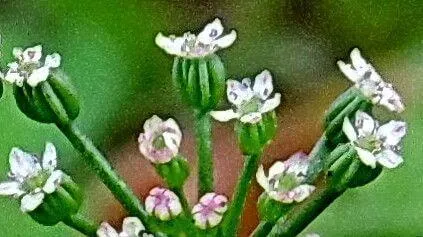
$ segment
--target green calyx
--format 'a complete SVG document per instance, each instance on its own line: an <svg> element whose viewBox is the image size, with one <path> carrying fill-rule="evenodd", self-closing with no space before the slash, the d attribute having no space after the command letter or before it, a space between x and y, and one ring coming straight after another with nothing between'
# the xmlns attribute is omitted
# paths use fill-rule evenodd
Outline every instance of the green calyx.
<svg viewBox="0 0 423 237"><path fill-rule="evenodd" d="M239 121L235 124L235 129L238 139L239 145L243 154L250 155L257 154L261 154L262 150L273 138L276 133L277 124L277 120L275 112L270 112L262 115L262 119L257 123L253 124L247 123L243 123Z"/></svg>
<svg viewBox="0 0 423 237"><path fill-rule="evenodd" d="M33 211L28 213L34 220L43 225L47 226L51 226L56 224L67 219L71 216L77 213L82 203L83 199L82 191L73 181L69 176L65 175L64 174L61 184L57 187L56 191L50 194L45 194L45 197L41 205Z"/></svg>
<svg viewBox="0 0 423 237"><path fill-rule="evenodd" d="M225 69L223 64L219 57L213 54L202 58L196 58L190 59L186 58L176 57L174 61L172 76L174 82L180 91L184 100L196 109L205 112L215 109L218 104L222 99L225 91Z"/></svg>
<svg viewBox="0 0 423 237"><path fill-rule="evenodd" d="M53 71L46 81L40 83L35 87L31 87L26 83L21 87L14 85L14 96L19 109L29 118L42 123L55 123L66 124L75 119L79 114L79 104L77 95L72 85L68 82L68 78L60 71Z"/></svg>
<svg viewBox="0 0 423 237"><path fill-rule="evenodd" d="M290 210L294 205L292 204L285 204L272 199L265 192L259 197L258 201L257 206L260 218L262 220L269 222L274 223L282 216Z"/></svg>
<svg viewBox="0 0 423 237"><path fill-rule="evenodd" d="M179 155L176 156L176 157L172 158L172 160L164 164L158 164L155 166L158 173L164 180L167 183L168 187L172 189L184 187L183 186L190 173L188 161L183 157Z"/></svg>

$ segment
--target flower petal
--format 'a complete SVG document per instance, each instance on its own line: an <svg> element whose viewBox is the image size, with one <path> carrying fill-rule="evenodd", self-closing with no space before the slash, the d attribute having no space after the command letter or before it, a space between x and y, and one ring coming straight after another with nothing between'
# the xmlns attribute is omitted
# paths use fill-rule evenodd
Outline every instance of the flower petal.
<svg viewBox="0 0 423 237"><path fill-rule="evenodd" d="M21 184L19 182L13 181L8 181L4 182L1 182L0 185L0 195L3 196L20 196L25 193L25 192L20 189Z"/></svg>
<svg viewBox="0 0 423 237"><path fill-rule="evenodd" d="M129 236L131 237L134 236L138 236L138 235L141 231L145 230L145 228L141 221L136 217L128 217L124 219L122 226L122 231L126 233L128 237Z"/></svg>
<svg viewBox="0 0 423 237"><path fill-rule="evenodd" d="M369 69L369 65L366 61L361 55L360 51L358 48L355 48L351 51L350 55L352 63L355 69L359 71L365 71Z"/></svg>
<svg viewBox="0 0 423 237"><path fill-rule="evenodd" d="M210 114L213 118L221 122L226 122L232 119L239 118L239 114L235 112L231 109L224 111L211 111Z"/></svg>
<svg viewBox="0 0 423 237"><path fill-rule="evenodd" d="M385 143L383 144L393 146L397 145L406 134L407 130L407 126L405 122L401 121L395 121L393 120L383 125L378 128L377 133L378 137Z"/></svg>
<svg viewBox="0 0 423 237"><path fill-rule="evenodd" d="M51 172L56 168L57 164L57 157L56 150L55 146L51 143L46 143L45 149L43 154L42 165L43 169L46 170L51 171Z"/></svg>
<svg viewBox="0 0 423 237"><path fill-rule="evenodd" d="M206 229L207 227L207 220L206 216L205 216L201 213L197 213L193 215L193 218L195 222L195 224L198 228L202 229Z"/></svg>
<svg viewBox="0 0 423 237"><path fill-rule="evenodd" d="M163 120L159 117L157 115L153 115L153 116L145 121L143 127L145 132L152 132L160 127L163 122Z"/></svg>
<svg viewBox="0 0 423 237"><path fill-rule="evenodd" d="M276 92L274 98L265 100L263 104L260 109L261 114L262 113L266 113L273 110L280 105L281 98L281 94Z"/></svg>
<svg viewBox="0 0 423 237"><path fill-rule="evenodd" d="M224 29L221 23L220 19L216 18L214 21L206 25L202 32L199 33L197 39L200 42L207 45L208 44L210 44L216 39L220 36L222 35Z"/></svg>
<svg viewBox="0 0 423 237"><path fill-rule="evenodd" d="M14 47L16 48L13 48L12 52L15 58L20 60L24 59L22 58L23 56L23 49L19 47Z"/></svg>
<svg viewBox="0 0 423 237"><path fill-rule="evenodd" d="M98 237L119 237L119 235L117 231L111 226L106 222L102 222L100 226L96 233Z"/></svg>
<svg viewBox="0 0 423 237"><path fill-rule="evenodd" d="M355 151L356 150L359 157L362 162L366 165L372 167L370 168L375 168L376 166L376 162L377 160L375 156L370 152L366 150L359 147L355 147Z"/></svg>
<svg viewBox="0 0 423 237"><path fill-rule="evenodd" d="M265 70L256 76L253 88L254 93L257 95L259 95L262 100L266 100L270 95L273 91L272 75L271 74L268 70Z"/></svg>
<svg viewBox="0 0 423 237"><path fill-rule="evenodd" d="M262 118L262 116L260 112L253 112L242 116L240 119L241 122L243 123L247 123L254 124L259 122Z"/></svg>
<svg viewBox="0 0 423 237"><path fill-rule="evenodd" d="M399 113L403 112L405 109L405 107L399 94L394 90L390 84L386 84L386 85L382 87L381 97L379 103L380 105L384 106L390 110Z"/></svg>
<svg viewBox="0 0 423 237"><path fill-rule="evenodd" d="M393 151L388 149L386 149L376 155L376 158L379 163L385 167L391 169L398 167L402 162L403 164L403 159L400 155Z"/></svg>
<svg viewBox="0 0 423 237"><path fill-rule="evenodd" d="M47 55L45 61L45 66L52 68L58 68L60 66L61 62L61 57L58 53L54 53L50 55Z"/></svg>
<svg viewBox="0 0 423 237"><path fill-rule="evenodd" d="M315 186L306 184L304 184L294 188L291 192L295 193L294 194L293 199L297 202L301 202L306 199L306 198L310 196L311 193L315 190Z"/></svg>
<svg viewBox="0 0 423 237"><path fill-rule="evenodd" d="M289 159L283 162L285 165L286 169L285 173L293 173L297 176L305 176L307 173L309 165L309 159L308 155L303 152L296 152L296 153L290 156Z"/></svg>
<svg viewBox="0 0 423 237"><path fill-rule="evenodd" d="M351 64L346 64L342 61L338 61L337 64L342 73L349 79L353 82L356 83L360 78L360 76L355 69L353 69Z"/></svg>
<svg viewBox="0 0 423 237"><path fill-rule="evenodd" d="M24 212L30 212L34 210L43 202L44 196L45 196L43 192L39 192L35 193L27 194L22 198L21 203L21 211Z"/></svg>
<svg viewBox="0 0 423 237"><path fill-rule="evenodd" d="M212 228L216 226L221 222L223 217L221 217L223 216L213 212L209 214L207 219L209 227L210 228Z"/></svg>
<svg viewBox="0 0 423 237"><path fill-rule="evenodd" d="M242 103L251 99L254 95L254 94L251 88L235 80L228 80L227 83L227 97L229 102L237 106L241 105Z"/></svg>
<svg viewBox="0 0 423 237"><path fill-rule="evenodd" d="M177 55L181 56L183 54L181 49L184 42L184 38L182 37L173 37L175 36L166 37L161 33L160 33L156 36L155 41L155 43L161 48L166 51L166 53L173 55Z"/></svg>
<svg viewBox="0 0 423 237"><path fill-rule="evenodd" d="M265 174L263 166L261 165L258 169L256 175L256 179L259 185L266 191L270 190L269 189L268 178Z"/></svg>
<svg viewBox="0 0 423 237"><path fill-rule="evenodd" d="M358 133L359 138L360 137L363 137L368 136L373 134L376 128L376 123L374 119L369 115L366 113L361 111L357 111L355 115L355 127Z"/></svg>
<svg viewBox="0 0 423 237"><path fill-rule="evenodd" d="M45 66L44 66L37 69L33 70L29 77L28 76L27 82L31 87L35 87L41 82L46 81L49 75L50 70L49 67Z"/></svg>
<svg viewBox="0 0 423 237"><path fill-rule="evenodd" d="M18 148L12 148L11 152L9 156L9 160L11 171L11 172L16 178L20 179L25 178L29 176L31 176L37 173L41 170L41 167L37 158L33 155L27 153L23 151Z"/></svg>
<svg viewBox="0 0 423 237"><path fill-rule="evenodd" d="M33 47L25 49L25 50L22 55L24 63L25 62L35 63L37 62L41 59L42 55L42 46L40 45L38 45Z"/></svg>
<svg viewBox="0 0 423 237"><path fill-rule="evenodd" d="M62 180L64 173L60 170L56 170L54 171L53 171L45 183L43 189L44 192L50 194L56 191L57 187L59 186L62 181Z"/></svg>
<svg viewBox="0 0 423 237"><path fill-rule="evenodd" d="M275 176L282 174L287 168L284 162L278 161L277 160L269 169L269 179L273 178Z"/></svg>
<svg viewBox="0 0 423 237"><path fill-rule="evenodd" d="M345 117L343 123L343 125L342 129L344 133L351 142L352 140L352 142L357 140L357 135L355 130L348 117Z"/></svg>
<svg viewBox="0 0 423 237"><path fill-rule="evenodd" d="M237 37L237 34L235 30L232 30L230 33L214 41L214 45L215 44L220 48L226 48L232 45L235 41Z"/></svg>

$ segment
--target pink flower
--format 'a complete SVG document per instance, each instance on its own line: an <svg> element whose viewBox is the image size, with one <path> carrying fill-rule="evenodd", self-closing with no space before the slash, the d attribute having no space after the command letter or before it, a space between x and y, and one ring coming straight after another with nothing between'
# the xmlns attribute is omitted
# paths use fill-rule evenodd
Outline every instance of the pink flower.
<svg viewBox="0 0 423 237"><path fill-rule="evenodd" d="M174 156L178 154L181 141L182 137L182 133L178 125L175 120L171 119L164 121L158 117L159 116L154 115L144 123L144 133L141 133L138 140L140 152L151 162L157 164L161 164L169 162Z"/></svg>
<svg viewBox="0 0 423 237"><path fill-rule="evenodd" d="M155 187L150 192L148 197L146 198L145 203L146 210L150 215L154 215L162 221L166 221L178 215L182 212L182 207L179 199L177 195L173 192L165 188Z"/></svg>
<svg viewBox="0 0 423 237"><path fill-rule="evenodd" d="M194 206L192 210L193 217L195 221L195 225L202 229L212 228L218 225L221 221L225 212L226 212L228 199L225 196L214 193L207 193L201 198L199 203Z"/></svg>

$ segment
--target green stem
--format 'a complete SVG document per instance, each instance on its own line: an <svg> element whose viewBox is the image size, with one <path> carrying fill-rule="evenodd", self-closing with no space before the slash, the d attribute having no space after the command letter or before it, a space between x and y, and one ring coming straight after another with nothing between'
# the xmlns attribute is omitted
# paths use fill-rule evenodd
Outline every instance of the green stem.
<svg viewBox="0 0 423 237"><path fill-rule="evenodd" d="M242 213L245 203L250 186L253 179L258 168L260 161L260 155L246 155L243 169L234 193L233 195L232 202L227 215L223 226L224 230L225 236L231 237L236 235L241 218Z"/></svg>
<svg viewBox="0 0 423 237"><path fill-rule="evenodd" d="M318 140L316 144L310 153L309 152L310 162L309 168L308 170L306 183L313 183L316 179L321 171L323 170L326 157L328 157L331 151L329 144L329 142L324 134L319 140Z"/></svg>
<svg viewBox="0 0 423 237"><path fill-rule="evenodd" d="M64 220L63 223L72 228L87 236L91 237L95 237L96 236L96 232L98 228L98 225L97 225L90 220L89 220L82 216L78 214L76 214Z"/></svg>
<svg viewBox="0 0 423 237"><path fill-rule="evenodd" d="M261 221L259 224L250 236L253 237L262 237L267 235L271 230L273 226L274 225L270 222L265 221Z"/></svg>
<svg viewBox="0 0 423 237"><path fill-rule="evenodd" d="M198 161L198 173L199 197L200 197L209 192L212 192L214 188L213 173L212 143L211 118L209 114L196 111L195 122L195 127L197 147Z"/></svg>
<svg viewBox="0 0 423 237"><path fill-rule="evenodd" d="M89 138L81 133L73 122L68 124L57 124L58 127L73 145L83 156L85 161L88 165L97 175L101 180L109 189L115 197L124 207L128 211L130 215L139 217L147 227L151 228L149 222L148 213L144 210L143 206L137 197L118 174L112 168L107 160L95 146Z"/></svg>

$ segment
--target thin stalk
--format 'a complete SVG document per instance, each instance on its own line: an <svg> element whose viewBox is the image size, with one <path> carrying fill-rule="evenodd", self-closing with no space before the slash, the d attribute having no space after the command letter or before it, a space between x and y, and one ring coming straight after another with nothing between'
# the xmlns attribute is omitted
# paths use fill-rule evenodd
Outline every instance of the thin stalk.
<svg viewBox="0 0 423 237"><path fill-rule="evenodd" d="M97 225L90 220L89 220L81 215L77 214L76 214L64 220L63 223L72 228L87 236L91 237L95 237L96 236L96 232L98 228L98 225Z"/></svg>
<svg viewBox="0 0 423 237"><path fill-rule="evenodd" d="M89 138L81 133L77 127L77 126L72 123L66 124L56 124L61 131L78 151L83 155L85 161L88 165L97 175L101 180L105 184L115 197L123 206L127 210L130 215L139 217L148 228L151 228L148 215L140 201L137 197L119 175L112 168L107 160L95 146Z"/></svg>
<svg viewBox="0 0 423 237"><path fill-rule="evenodd" d="M243 169L234 193L233 195L232 202L227 215L225 221L223 225L224 231L225 236L231 237L236 235L241 219L242 212L244 208L247 195L253 179L258 168L260 161L260 155L246 155Z"/></svg>
<svg viewBox="0 0 423 237"><path fill-rule="evenodd" d="M213 168L212 147L212 141L211 118L209 113L203 113L197 111L195 115L195 132L197 145L198 163L198 177L199 193L199 197L200 197L209 192L212 192L214 188Z"/></svg>
<svg viewBox="0 0 423 237"><path fill-rule="evenodd" d="M182 186L178 188L173 188L172 190L179 198L184 211L187 214L189 214L190 211L187 199Z"/></svg>

